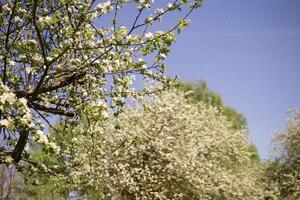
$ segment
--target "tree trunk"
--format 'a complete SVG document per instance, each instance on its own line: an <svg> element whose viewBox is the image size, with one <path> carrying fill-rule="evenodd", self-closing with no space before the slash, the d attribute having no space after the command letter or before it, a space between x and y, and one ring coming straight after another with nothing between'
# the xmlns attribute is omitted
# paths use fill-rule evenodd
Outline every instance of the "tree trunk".
<svg viewBox="0 0 300 200"><path fill-rule="evenodd" d="M15 163L17 163L21 160L23 151L24 151L25 146L27 142L29 133L29 130L22 130L20 133L20 135L17 143L13 152L12 153L12 157Z"/></svg>

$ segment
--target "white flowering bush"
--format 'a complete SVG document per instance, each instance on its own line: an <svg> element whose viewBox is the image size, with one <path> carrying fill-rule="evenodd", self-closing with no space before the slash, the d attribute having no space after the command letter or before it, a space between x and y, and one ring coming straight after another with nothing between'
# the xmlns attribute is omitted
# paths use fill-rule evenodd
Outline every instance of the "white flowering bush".
<svg viewBox="0 0 300 200"><path fill-rule="evenodd" d="M266 172L266 176L269 182L276 184L279 191L278 194L278 198L284 200L289 200L300 199L300 109L292 110L291 116L288 120L285 130L276 135L275 139L276 143L275 150L274 161L270 162Z"/></svg>
<svg viewBox="0 0 300 200"><path fill-rule="evenodd" d="M224 115L220 114L218 110L201 103L195 104L189 104L182 92L173 91L147 100L142 105L129 108L116 117L111 117L106 121L92 121L88 120L76 126L64 126L65 139L57 137L57 140L65 153L64 158L66 178L62 179L71 190L80 190L82 197L93 195L100 199L206 199L220 200L227 199L263 199L267 196L272 199L272 190L265 194L264 183L260 181L260 175L262 171L258 165L253 164L250 158L249 145L244 133L234 131Z"/></svg>
<svg viewBox="0 0 300 200"><path fill-rule="evenodd" d="M164 61L170 52L170 45L175 42L176 33L184 29L190 22L187 18L190 13L201 5L202 0L175 0L164 3L152 0L137 0L133 1L125 0L98 1L90 0L59 0L55 1L37 0L24 1L16 0L6 0L0 2L0 53L1 97L1 144L0 149L1 163L10 156L14 163L18 163L22 160L28 160L24 153L25 148L36 134L36 140L41 143L47 143L47 136L42 134L42 128L32 124L33 123L52 125L51 121L56 117L74 118L72 120L79 120L82 112L91 112L93 117L102 120L107 118L107 107L118 109L125 104L126 99L155 91L137 90L132 87L135 79L151 79L162 83L162 89L172 85L173 79L165 76L166 67ZM173 13L177 15L179 20L173 24L167 23L163 26L159 25L163 17ZM164 30L157 30L157 27L168 27ZM13 114L6 114L13 110L17 111ZM129 20L124 22L124 16Z"/></svg>

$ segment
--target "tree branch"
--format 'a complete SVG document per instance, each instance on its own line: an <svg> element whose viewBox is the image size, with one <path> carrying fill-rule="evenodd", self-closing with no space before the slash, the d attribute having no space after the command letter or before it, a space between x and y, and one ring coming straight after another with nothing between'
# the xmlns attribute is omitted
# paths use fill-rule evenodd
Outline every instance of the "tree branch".
<svg viewBox="0 0 300 200"><path fill-rule="evenodd" d="M35 89L34 88L34 93L41 87L50 67L50 66L47 61L46 51L44 46L45 44L40 31L37 24L36 13L38 4L38 0L36 0L33 7L33 14L32 12L33 20L33 24L38 37L39 45L40 43L43 58L45 66L45 69Z"/></svg>
<svg viewBox="0 0 300 200"><path fill-rule="evenodd" d="M16 6L17 2L17 0L15 0L14 3L11 15L10 14L9 23L7 29L5 43L5 48L8 53L9 48L8 45L9 39L10 33L11 35L11 31L10 29L12 25L12 20L14 16ZM4 62L4 66L2 80L3 84L5 84L7 77L7 58L5 55Z"/></svg>
<svg viewBox="0 0 300 200"><path fill-rule="evenodd" d="M32 102L29 103L29 104L29 108L30 106L31 108L45 112L54 114L61 115L69 117L74 117L76 113L68 111L54 108L50 107L48 107Z"/></svg>

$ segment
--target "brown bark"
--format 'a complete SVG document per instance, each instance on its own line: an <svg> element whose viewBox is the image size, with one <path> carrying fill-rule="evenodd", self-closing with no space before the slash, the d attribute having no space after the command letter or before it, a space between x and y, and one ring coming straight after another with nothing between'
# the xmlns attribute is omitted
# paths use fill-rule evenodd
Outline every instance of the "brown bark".
<svg viewBox="0 0 300 200"><path fill-rule="evenodd" d="M26 144L28 139L29 134L29 130L25 129L21 131L20 134L19 138L14 150L13 149L12 156L13 160L15 163L19 163L22 158L22 155Z"/></svg>

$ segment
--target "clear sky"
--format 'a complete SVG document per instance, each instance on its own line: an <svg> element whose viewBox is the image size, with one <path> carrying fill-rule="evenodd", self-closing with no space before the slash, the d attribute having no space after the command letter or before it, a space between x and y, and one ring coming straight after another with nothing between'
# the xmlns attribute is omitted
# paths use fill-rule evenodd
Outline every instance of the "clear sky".
<svg viewBox="0 0 300 200"><path fill-rule="evenodd" d="M171 55L168 59L169 71L170 76L177 73L181 79L188 81L207 80L211 89L221 94L226 104L233 107L238 111L243 113L247 119L251 137L262 158L266 158L269 152L270 132L284 129L288 109L300 107L300 0L254 0L248 1L244 0L207 0L201 9L194 12L191 17L193 23L178 38Z"/></svg>

